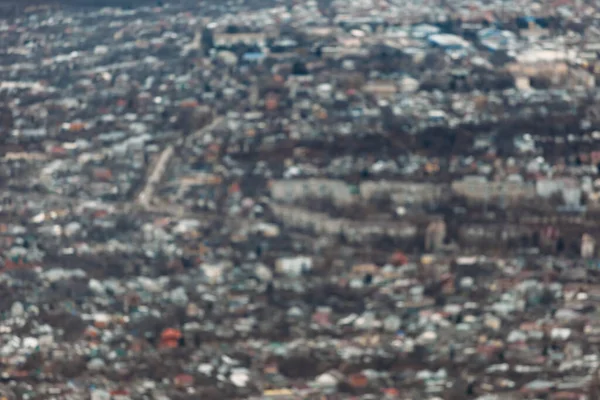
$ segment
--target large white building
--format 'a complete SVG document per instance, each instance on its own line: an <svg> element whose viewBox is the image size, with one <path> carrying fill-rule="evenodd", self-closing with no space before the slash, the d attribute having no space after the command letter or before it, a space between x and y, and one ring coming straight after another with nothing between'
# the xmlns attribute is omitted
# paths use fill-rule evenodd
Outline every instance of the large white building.
<svg viewBox="0 0 600 400"><path fill-rule="evenodd" d="M271 195L274 200L285 202L291 202L298 199L315 197L322 198L331 198L335 203L342 204L347 204L352 202L354 197L351 192L349 185L343 181L339 180L312 178L314 179L286 180L281 180L273 181L271 185Z"/></svg>

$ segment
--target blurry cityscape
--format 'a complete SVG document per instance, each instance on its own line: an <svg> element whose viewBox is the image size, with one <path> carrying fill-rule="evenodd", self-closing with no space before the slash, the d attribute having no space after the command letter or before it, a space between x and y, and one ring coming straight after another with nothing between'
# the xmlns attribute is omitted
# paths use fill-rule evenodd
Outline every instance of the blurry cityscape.
<svg viewBox="0 0 600 400"><path fill-rule="evenodd" d="M0 10L0 399L154 399L158 400L307 399L498 400L503 399L600 400L600 224L600 13L597 2L582 0L477 1L441 0L287 0L127 2L113 9L72 0L67 3L6 2Z"/></svg>

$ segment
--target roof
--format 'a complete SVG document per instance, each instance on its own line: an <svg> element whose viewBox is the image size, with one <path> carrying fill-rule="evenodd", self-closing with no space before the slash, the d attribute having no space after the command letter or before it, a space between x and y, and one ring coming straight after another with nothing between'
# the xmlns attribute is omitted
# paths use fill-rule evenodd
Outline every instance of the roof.
<svg viewBox="0 0 600 400"><path fill-rule="evenodd" d="M265 57L265 54L261 52L248 52L243 55L243 59L245 60L252 61L259 60Z"/></svg>
<svg viewBox="0 0 600 400"><path fill-rule="evenodd" d="M446 47L468 47L469 43L465 40L457 35L447 34L436 34L429 36L428 40L432 43L439 46Z"/></svg>

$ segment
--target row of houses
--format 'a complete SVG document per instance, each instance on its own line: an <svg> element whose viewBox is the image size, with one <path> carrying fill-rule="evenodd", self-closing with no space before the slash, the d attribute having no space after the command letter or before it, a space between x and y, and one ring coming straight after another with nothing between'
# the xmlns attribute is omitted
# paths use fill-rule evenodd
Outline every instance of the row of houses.
<svg viewBox="0 0 600 400"><path fill-rule="evenodd" d="M359 202L368 202L388 195L395 205L413 205L438 204L452 195L463 197L471 202L478 203L497 201L506 206L514 206L537 199L547 200L556 195L560 196L566 208L571 210L580 207L582 195L586 187L573 178L540 179L536 181L525 181L521 179L489 180L483 176L466 176L461 179L455 180L449 185L441 185L424 182L390 181L384 180L365 181L355 186L342 180L319 178L280 180L272 181L270 187L271 197L278 203L291 204L312 198L329 199L337 206L344 206Z"/></svg>
<svg viewBox="0 0 600 400"><path fill-rule="evenodd" d="M447 192L446 186L429 183L422 183L399 181L365 181L357 185L351 185L341 180L331 179L309 178L310 179L276 180L271 183L271 196L274 200L287 203L292 203L299 200L309 198L330 198L336 205L345 205L362 200L371 200L379 196L390 195L396 203L428 203L440 201Z"/></svg>
<svg viewBox="0 0 600 400"><path fill-rule="evenodd" d="M276 217L286 225L295 228L308 230L320 235L334 235L343 234L350 242L357 242L370 237L383 237L385 236L400 239L412 239L416 237L418 233L418 228L416 224L408 222L374 221L364 223L348 219L338 218L332 218L323 213L313 212L300 208L277 204L272 204L272 210Z"/></svg>

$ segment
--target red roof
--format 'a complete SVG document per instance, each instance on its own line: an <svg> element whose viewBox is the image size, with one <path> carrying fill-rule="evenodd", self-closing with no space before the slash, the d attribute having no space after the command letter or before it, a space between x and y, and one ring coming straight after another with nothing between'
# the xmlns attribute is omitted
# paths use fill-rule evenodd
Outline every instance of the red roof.
<svg viewBox="0 0 600 400"><path fill-rule="evenodd" d="M171 328L167 328L162 332L161 337L162 341L178 340L182 337L182 333L179 330Z"/></svg>
<svg viewBox="0 0 600 400"><path fill-rule="evenodd" d="M96 168L94 171L94 178L97 180L102 180L106 181L112 179L112 172L110 169L106 168Z"/></svg>
<svg viewBox="0 0 600 400"><path fill-rule="evenodd" d="M66 155L67 153L66 149L64 147L56 145L51 147L50 152L54 155Z"/></svg>
<svg viewBox="0 0 600 400"><path fill-rule="evenodd" d="M401 251L397 251L392 255L391 259L391 263L395 265L403 265L407 263L408 259L406 255L402 252Z"/></svg>
<svg viewBox="0 0 600 400"><path fill-rule="evenodd" d="M189 386L193 385L194 381L194 380L193 376L186 374L179 374L181 375L177 375L174 379L174 383L178 386Z"/></svg>

